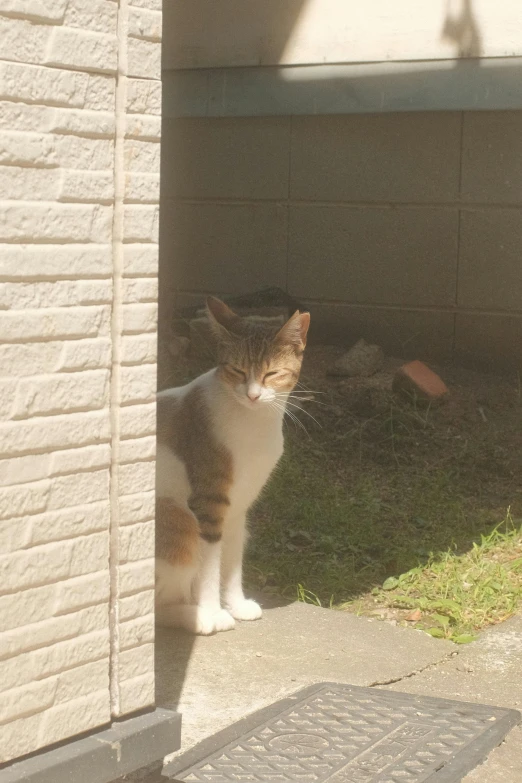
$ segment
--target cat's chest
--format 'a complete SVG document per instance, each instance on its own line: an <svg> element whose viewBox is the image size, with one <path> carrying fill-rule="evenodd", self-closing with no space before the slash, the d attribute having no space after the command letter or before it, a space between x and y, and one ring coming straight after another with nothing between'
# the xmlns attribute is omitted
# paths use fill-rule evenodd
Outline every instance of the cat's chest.
<svg viewBox="0 0 522 783"><path fill-rule="evenodd" d="M268 421L264 425L246 427L239 425L229 429L226 440L226 444L232 456L233 464L233 484L230 491L232 504L247 507L256 499L283 453L283 437L280 423Z"/></svg>

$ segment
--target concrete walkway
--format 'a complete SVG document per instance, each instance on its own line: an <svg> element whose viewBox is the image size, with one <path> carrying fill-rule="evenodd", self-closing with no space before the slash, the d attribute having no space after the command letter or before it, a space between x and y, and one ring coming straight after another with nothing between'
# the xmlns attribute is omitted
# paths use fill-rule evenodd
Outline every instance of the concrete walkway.
<svg viewBox="0 0 522 783"><path fill-rule="evenodd" d="M522 619L515 619L486 633L479 641L464 647L432 638L422 632L341 612L296 603L267 610L260 622L238 624L237 630L212 637L192 637L182 632L158 628L156 641L157 671L157 703L162 706L177 707L183 714L183 751L248 714L313 683L331 681L385 688L518 708L522 709ZM467 776L466 783L520 783L522 779L522 732L518 727L511 734L507 742L491 754L486 764Z"/></svg>

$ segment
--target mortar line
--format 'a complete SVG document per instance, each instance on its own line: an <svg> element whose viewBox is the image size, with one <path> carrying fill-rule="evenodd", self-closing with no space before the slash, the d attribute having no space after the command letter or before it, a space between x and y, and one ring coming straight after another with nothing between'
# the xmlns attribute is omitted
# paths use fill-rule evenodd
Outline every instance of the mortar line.
<svg viewBox="0 0 522 783"><path fill-rule="evenodd" d="M119 624L119 489L121 350L121 341L123 310L123 260L125 172L124 167L124 144L126 116L128 7L128 0L119 0L117 21L118 65L116 77L115 108L114 189L114 203L112 242L113 280L113 293L110 330L111 339L110 414L111 436L110 501L109 569L110 575L109 618L110 638L109 671L109 682L111 714L117 717L120 713L119 664L120 632Z"/></svg>

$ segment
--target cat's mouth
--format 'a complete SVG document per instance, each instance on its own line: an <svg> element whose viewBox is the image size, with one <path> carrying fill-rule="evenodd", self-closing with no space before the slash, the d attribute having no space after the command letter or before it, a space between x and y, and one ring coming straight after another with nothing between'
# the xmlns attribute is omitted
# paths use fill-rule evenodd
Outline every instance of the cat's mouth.
<svg viewBox="0 0 522 783"><path fill-rule="evenodd" d="M253 400L244 393L240 393L236 392L235 396L238 402L245 407L250 410L255 410L264 409L268 406L271 401L269 398L259 397L257 399Z"/></svg>

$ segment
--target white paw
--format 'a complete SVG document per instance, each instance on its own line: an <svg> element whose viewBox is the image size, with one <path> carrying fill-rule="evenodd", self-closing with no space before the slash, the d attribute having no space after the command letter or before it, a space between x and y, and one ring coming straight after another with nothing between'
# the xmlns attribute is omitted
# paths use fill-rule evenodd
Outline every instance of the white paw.
<svg viewBox="0 0 522 783"><path fill-rule="evenodd" d="M232 630L235 626L235 621L231 614L225 608L218 611L209 610L204 608L198 607L196 611L195 622L193 631L197 634L202 635L210 635L218 632Z"/></svg>
<svg viewBox="0 0 522 783"><path fill-rule="evenodd" d="M229 608L230 614L237 620L242 620L247 621L260 619L262 615L262 610L258 603L253 600L244 598L240 600L230 603Z"/></svg>

